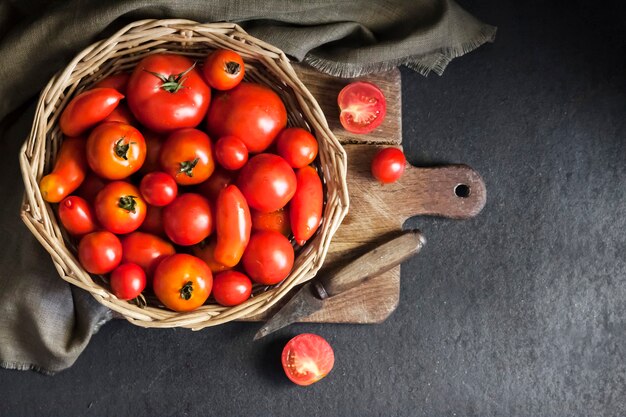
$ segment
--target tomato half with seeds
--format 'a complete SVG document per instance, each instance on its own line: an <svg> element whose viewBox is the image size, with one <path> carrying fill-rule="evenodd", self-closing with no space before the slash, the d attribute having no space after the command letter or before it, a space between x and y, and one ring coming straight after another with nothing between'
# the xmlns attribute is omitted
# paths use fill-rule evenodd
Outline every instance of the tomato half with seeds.
<svg viewBox="0 0 626 417"><path fill-rule="evenodd" d="M200 242L211 234L214 226L213 216L210 203L207 199L198 194L192 193L180 194L172 203L164 207L162 216L164 229L170 240L176 244L183 246L190 246Z"/></svg>
<svg viewBox="0 0 626 417"><path fill-rule="evenodd" d="M222 49L218 49L208 55L204 63L202 70L205 79L210 86L218 90L228 90L233 88L239 84L243 79L245 72L245 66L242 58L236 51Z"/></svg>
<svg viewBox="0 0 626 417"><path fill-rule="evenodd" d="M207 299L211 291L213 282L212 272L206 264L201 260L194 256L186 254L175 254L163 260L158 266L155 272L153 283L153 288L156 296L166 307L172 310L181 312L194 310L202 305Z"/></svg>
<svg viewBox="0 0 626 417"><path fill-rule="evenodd" d="M67 136L74 137L82 134L106 118L112 112L124 95L112 88L95 88L81 93L72 99L63 111L59 120L59 125L62 132Z"/></svg>
<svg viewBox="0 0 626 417"><path fill-rule="evenodd" d="M161 146L160 155L160 164L163 171L172 176L179 185L192 185L201 183L208 179L215 169L215 163L213 157L212 144L208 136L200 130L188 128L190 129L181 129L171 134Z"/></svg>
<svg viewBox="0 0 626 417"><path fill-rule="evenodd" d="M116 234L125 234L135 231L142 223L146 216L146 204L140 194L139 190L133 185L124 181L115 181L108 184L100 191L96 197L94 205L96 216L100 224L109 231Z"/></svg>
<svg viewBox="0 0 626 417"><path fill-rule="evenodd" d="M139 265L144 271L148 279L151 279L157 267L161 261L171 255L175 254L175 248L171 243L153 234L136 231L121 238L121 241L123 249L122 262L129 262Z"/></svg>
<svg viewBox="0 0 626 417"><path fill-rule="evenodd" d="M318 335L309 333L303 333L293 338L287 343L282 352L281 360L283 368L288 378L297 385L307 386L319 381L326 376L333 369L335 358L333 349L327 341L322 337Z"/></svg>
<svg viewBox="0 0 626 417"><path fill-rule="evenodd" d="M96 231L86 235L80 240L78 248L78 256L80 264L84 267L87 272L95 274L104 274L110 272L118 266L121 261L122 255L122 246L118 237L112 233L107 231Z"/></svg>
<svg viewBox="0 0 626 417"><path fill-rule="evenodd" d="M92 171L101 177L106 179L117 180L126 178L139 170L144 162L146 155L146 145L143 135L133 126L117 122L107 122L99 125L92 131L87 140L86 149L87 161Z"/></svg>
<svg viewBox="0 0 626 417"><path fill-rule="evenodd" d="M251 297L252 286L252 282L245 274L235 271L226 271L218 274L214 277L213 288L213 296L219 305L228 306L233 306L241 304Z"/></svg>
<svg viewBox="0 0 626 417"><path fill-rule="evenodd" d="M386 100L384 95L380 89L374 84L367 82L353 82L342 89L338 97L338 103L340 111L340 121L342 125L347 131L358 134L362 134L370 132L380 126L384 119L386 114Z"/></svg>
<svg viewBox="0 0 626 417"><path fill-rule="evenodd" d="M129 80L127 90L127 98L130 109L141 124L156 132L169 132L177 129L195 127L201 122L207 111L211 98L210 88L206 84L190 59L180 55L168 54L154 54L145 58L137 64Z"/></svg>
<svg viewBox="0 0 626 417"><path fill-rule="evenodd" d="M96 219L90 204L84 199L78 196L67 196L59 205L58 212L59 218L65 229L72 235L83 235L95 231L97 227L96 223Z"/></svg>

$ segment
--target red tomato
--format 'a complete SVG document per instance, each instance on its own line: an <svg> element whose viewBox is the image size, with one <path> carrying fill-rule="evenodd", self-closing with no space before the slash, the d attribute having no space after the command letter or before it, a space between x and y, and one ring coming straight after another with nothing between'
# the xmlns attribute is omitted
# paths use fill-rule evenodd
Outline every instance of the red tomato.
<svg viewBox="0 0 626 417"><path fill-rule="evenodd" d="M322 182L316 170L312 166L307 166L298 170L296 174L297 180L297 185L296 192L289 205L290 222L294 237L297 243L302 246L311 238L321 223L324 199Z"/></svg>
<svg viewBox="0 0 626 417"><path fill-rule="evenodd" d="M314 161L318 152L318 144L316 139L311 133L304 129L295 127L296 128L288 128L282 131L278 136L276 140L276 146L278 154L288 162L292 168L301 168L308 165Z"/></svg>
<svg viewBox="0 0 626 417"><path fill-rule="evenodd" d="M108 76L96 83L92 88L112 88L125 95L129 78L131 74L126 72Z"/></svg>
<svg viewBox="0 0 626 417"><path fill-rule="evenodd" d="M162 218L162 214L163 208L149 205L148 204L147 209L146 216L144 220L139 229L140 230L161 237L167 237L163 225Z"/></svg>
<svg viewBox="0 0 626 417"><path fill-rule="evenodd" d="M146 157L144 163L138 173L146 174L155 171L159 171L161 168L159 160L160 156L160 151L165 138L154 132L144 129L143 132L146 145Z"/></svg>
<svg viewBox="0 0 626 417"><path fill-rule="evenodd" d="M233 88L239 84L243 79L245 71L245 66L242 58L236 51L222 49L218 49L208 55L204 63L202 70L204 78L211 87L220 90L228 90Z"/></svg>
<svg viewBox="0 0 626 417"><path fill-rule="evenodd" d="M192 193L180 194L171 204L163 208L163 223L166 234L175 244L186 246L194 245L200 242L211 234L213 226L213 221L211 207L207 199L198 194Z"/></svg>
<svg viewBox="0 0 626 417"><path fill-rule="evenodd" d="M392 183L398 180L402 175L405 169L406 159L402 151L397 148L384 148L377 152L372 161L371 166L371 171L373 176L382 183Z"/></svg>
<svg viewBox="0 0 626 417"><path fill-rule="evenodd" d="M236 173L222 169L218 167L211 176L197 187L197 192L208 198L211 201L216 201L222 189L226 188L230 184L234 182L236 178Z"/></svg>
<svg viewBox="0 0 626 417"><path fill-rule="evenodd" d="M123 250L122 255L122 262L129 262L139 265L144 271L149 280L151 279L157 266L162 260L171 255L175 254L175 249L172 244L152 234L140 232L133 232L121 238L121 242Z"/></svg>
<svg viewBox="0 0 626 417"><path fill-rule="evenodd" d="M146 203L140 196L139 190L133 185L127 182L121 181L115 181L106 185L97 195L94 206L97 219L102 226L111 232L118 234L124 234L129 233L135 230L141 225L145 218L146 214Z"/></svg>
<svg viewBox="0 0 626 417"><path fill-rule="evenodd" d="M207 121L208 132L212 137L235 136L241 139L245 143L249 153L259 153L266 149L272 142L276 136L287 124L287 114L285 106L279 96L269 88L258 84L243 82L231 90L223 92L217 94L208 112Z"/></svg>
<svg viewBox="0 0 626 417"><path fill-rule="evenodd" d="M103 178L117 180L125 178L138 171L144 162L146 153L146 145L143 135L133 126L117 122L110 122L101 124L92 131L87 140L86 147L87 160L92 171Z"/></svg>
<svg viewBox="0 0 626 417"><path fill-rule="evenodd" d="M353 82L342 89L338 97L338 103L340 110L340 121L343 127L350 132L358 134L367 133L377 128L384 120L386 113L386 101L382 92L376 85L366 82Z"/></svg>
<svg viewBox="0 0 626 417"><path fill-rule="evenodd" d="M205 262L209 267L213 273L229 270L229 267L220 263L216 261L214 257L214 253L217 242L215 238L211 238L200 243L192 247L193 254Z"/></svg>
<svg viewBox="0 0 626 417"><path fill-rule="evenodd" d="M218 163L224 168L228 170L237 170L244 166L248 159L248 151L244 142L235 136L225 136L218 140L215 145L215 157Z"/></svg>
<svg viewBox="0 0 626 417"><path fill-rule="evenodd" d="M64 110L59 120L59 125L62 132L67 136L74 137L80 135L106 118L112 112L119 102L124 96L116 90L111 88L97 88L83 92L71 100Z"/></svg>
<svg viewBox="0 0 626 417"><path fill-rule="evenodd" d="M289 379L297 385L306 386L310 385L324 378L332 369L334 365L334 353L332 348L328 342L320 336L313 334L304 333L293 338L288 342L283 350L281 359L284 371Z"/></svg>
<svg viewBox="0 0 626 417"><path fill-rule="evenodd" d="M292 269L294 261L294 251L288 239L278 232L271 231L255 232L251 237L242 259L244 268L250 278L259 283L267 285L272 285L280 282L288 276Z"/></svg>
<svg viewBox="0 0 626 417"><path fill-rule="evenodd" d="M207 265L201 260L194 256L186 254L175 254L163 260L159 265L156 270L153 282L153 288L156 296L165 306L175 311L190 311L195 309L202 305L207 299L211 291L213 280L211 271Z"/></svg>
<svg viewBox="0 0 626 417"><path fill-rule="evenodd" d="M42 178L39 184L40 191L44 200L51 203L57 203L70 194L80 186L86 175L87 169L87 162L85 158L85 140L81 137L76 138L66 138L62 143L58 152L52 172Z"/></svg>
<svg viewBox="0 0 626 417"><path fill-rule="evenodd" d="M239 272L233 271L226 271L218 274L214 277L213 286L213 296L219 305L228 306L233 306L241 304L251 297L252 286L252 282L247 276Z"/></svg>
<svg viewBox="0 0 626 417"><path fill-rule="evenodd" d="M105 274L110 272L118 266L122 257L122 246L117 236L110 232L106 231L97 231L86 235L80 240L78 248L78 256L80 264L84 267L87 272L95 274Z"/></svg>
<svg viewBox="0 0 626 417"><path fill-rule="evenodd" d="M162 145L160 153L160 164L163 170L174 178L179 185L189 185L198 184L208 179L215 169L215 164L213 159L212 144L208 136L203 132L199 130L190 128L178 130L170 135Z"/></svg>
<svg viewBox="0 0 626 417"><path fill-rule="evenodd" d="M291 234L290 220L288 211L283 208L273 212L265 213L255 210L251 210L252 228L253 231L276 231L287 237Z"/></svg>
<svg viewBox="0 0 626 417"><path fill-rule="evenodd" d="M124 300L130 300L138 297L145 288L146 284L146 276L144 270L139 265L132 263L124 263L112 271L110 278L110 284L113 294L118 298Z"/></svg>
<svg viewBox="0 0 626 417"><path fill-rule="evenodd" d="M83 181L78 189L76 190L75 194L81 197L90 203L94 202L96 197L99 192L108 182L95 174L91 171L88 171Z"/></svg>
<svg viewBox="0 0 626 417"><path fill-rule="evenodd" d="M270 154L259 154L250 159L240 172L238 179L237 184L251 207L259 211L266 212L270 212L275 211L285 206L294 195L296 188L296 177L294 171L284 159L276 155Z"/></svg>
<svg viewBox="0 0 626 417"><path fill-rule="evenodd" d="M178 190L176 182L170 175L162 172L152 172L143 177L140 184L140 190L141 194L147 203L154 206L164 206L172 202L176 197Z"/></svg>
<svg viewBox="0 0 626 417"><path fill-rule="evenodd" d="M125 102L120 102L118 105L102 122L118 122L133 126L137 124L136 120Z"/></svg>
<svg viewBox="0 0 626 417"><path fill-rule="evenodd" d="M234 185L230 185L221 191L217 200L215 221L216 225L217 243L214 253L214 257L217 262L229 267L233 267L238 264L249 241L251 230L251 220L249 208L245 198L238 188Z"/></svg>
<svg viewBox="0 0 626 417"><path fill-rule="evenodd" d="M83 198L76 196L70 196L62 200L58 209L59 219L66 230L73 235L81 235L93 232L97 227L94 214L88 202Z"/></svg>
<svg viewBox="0 0 626 417"><path fill-rule="evenodd" d="M135 117L146 127L157 132L167 132L183 128L196 127L203 119L208 109L211 98L210 88L206 85L198 71L194 68L195 64L189 59L181 55L165 54L155 54L147 57L137 64L130 78L128 85L128 104Z"/></svg>

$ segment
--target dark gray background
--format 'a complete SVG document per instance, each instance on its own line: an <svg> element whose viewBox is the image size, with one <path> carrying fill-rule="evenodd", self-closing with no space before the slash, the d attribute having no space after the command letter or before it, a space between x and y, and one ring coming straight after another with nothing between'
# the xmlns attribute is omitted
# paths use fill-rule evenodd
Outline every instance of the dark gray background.
<svg viewBox="0 0 626 417"><path fill-rule="evenodd" d="M484 21L499 26L497 41L453 62L442 77L423 77L403 69L404 146L409 160L417 165L466 162L482 174L488 187L488 202L482 213L470 222L416 217L406 226L422 228L429 242L421 254L403 265L401 302L396 312L382 325L296 325L256 343L251 340L259 325L239 323L194 333L184 330L145 330L117 320L102 328L72 368L51 378L30 372L0 370L0 415L337 415L624 415L626 411L626 254L626 52L623 2L462 0L458 3ZM293 386L281 372L278 355L287 338L303 331L317 333L328 339L336 351L336 367L326 379L306 389Z"/></svg>

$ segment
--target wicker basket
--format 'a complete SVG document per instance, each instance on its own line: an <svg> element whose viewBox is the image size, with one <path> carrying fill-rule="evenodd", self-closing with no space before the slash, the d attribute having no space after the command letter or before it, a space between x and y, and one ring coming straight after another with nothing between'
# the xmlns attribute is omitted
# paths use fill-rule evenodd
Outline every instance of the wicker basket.
<svg viewBox="0 0 626 417"><path fill-rule="evenodd" d="M298 78L284 53L278 49L250 36L238 26L232 23L202 24L186 20L144 20L130 24L109 38L94 44L84 50L62 71L52 78L41 94L30 135L20 151L20 162L25 185L25 192L21 214L24 222L50 254L61 277L66 281L90 292L99 302L125 317L130 322L145 327L187 327L195 330L236 320L246 319L261 314L287 294L294 286L312 278L322 265L332 237L348 210L348 197L346 181L346 153L330 130L321 109L314 98ZM207 303L191 313L178 313L153 304L143 308L117 298L109 291L102 278L88 274L76 260L75 247L58 223L52 206L43 200L38 185L39 180L51 167L62 139L57 120L64 107L72 96L104 77L114 73L131 70L137 62L147 55L167 51L185 55L201 62L208 52L217 47L231 49L241 54L246 64L246 79L270 86L281 96L287 108L289 125L309 128L319 141L319 162L325 186L325 205L322 225L313 239L298 253L292 273L281 283L270 288L264 288L243 304L229 308Z"/></svg>

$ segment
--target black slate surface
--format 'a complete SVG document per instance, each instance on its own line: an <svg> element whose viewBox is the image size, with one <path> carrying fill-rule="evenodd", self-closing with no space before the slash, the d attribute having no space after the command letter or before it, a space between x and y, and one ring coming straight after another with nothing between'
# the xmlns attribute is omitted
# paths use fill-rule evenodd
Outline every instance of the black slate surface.
<svg viewBox="0 0 626 417"><path fill-rule="evenodd" d="M459 2L478 17L499 27L497 41L453 62L444 75L425 78L403 69L404 145L409 160L418 165L464 162L481 172L488 187L488 202L480 216L467 222L421 218L411 219L406 226L422 228L429 240L424 251L403 265L401 302L396 312L382 325L296 325L256 343L251 340L259 325L240 323L194 333L184 330L143 330L119 320L104 326L72 368L51 378L30 372L0 370L0 415L221 415L331 416L444 415L626 415L626 185L626 39L624 2L515 2L463 0ZM326 379L308 388L295 387L283 376L279 362L280 350L289 337L304 331L317 333L328 339L336 351L336 367Z"/></svg>

